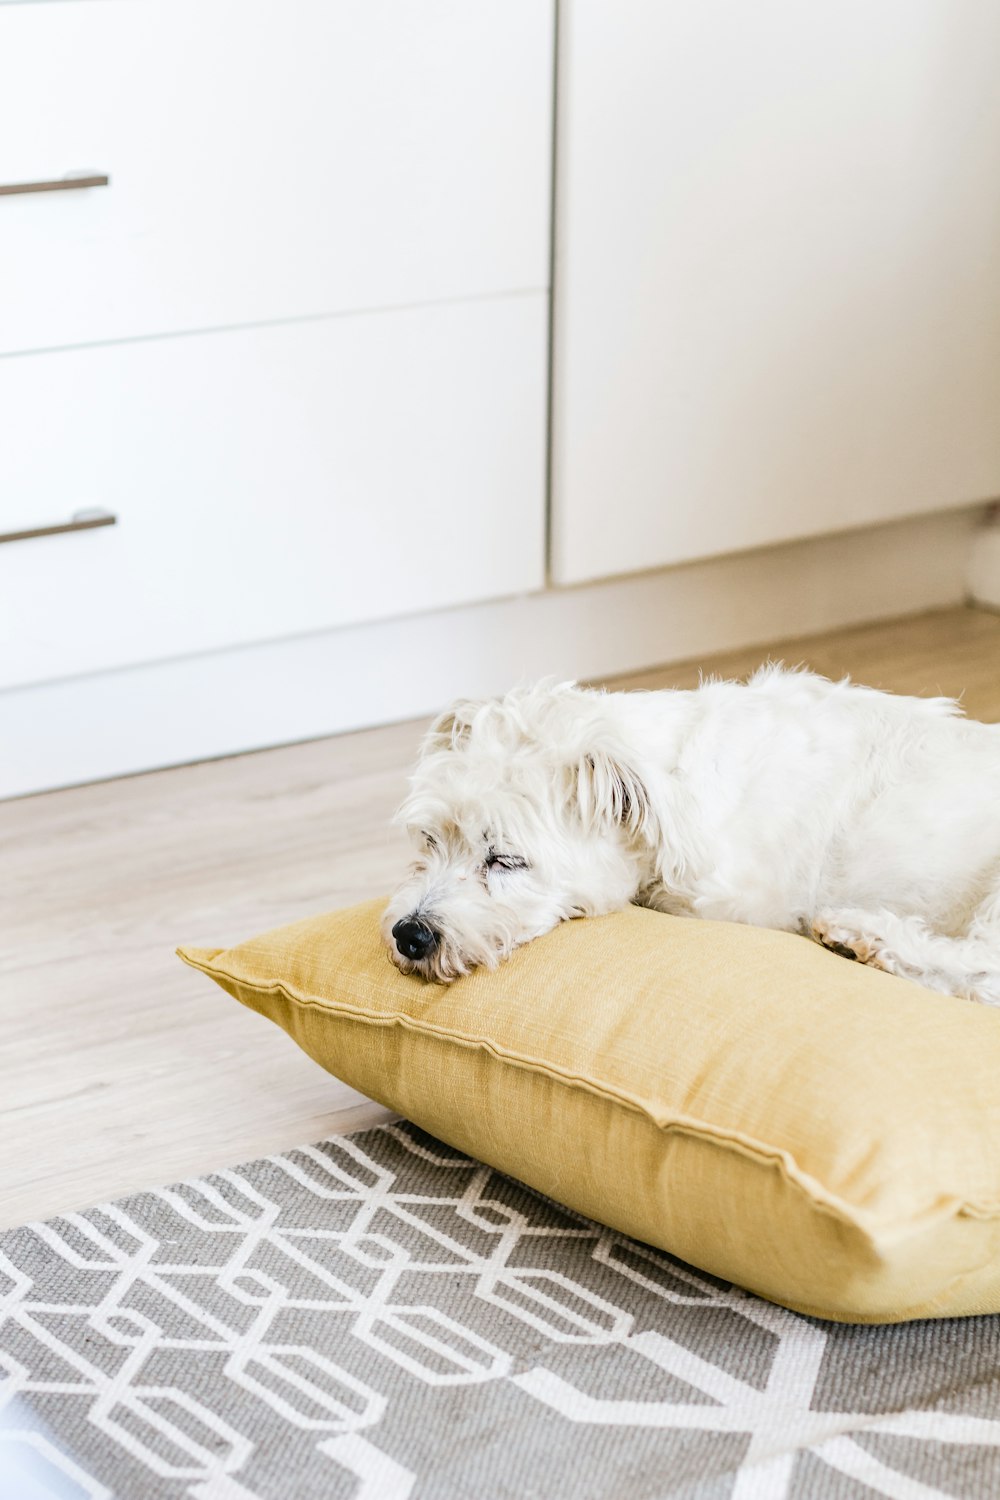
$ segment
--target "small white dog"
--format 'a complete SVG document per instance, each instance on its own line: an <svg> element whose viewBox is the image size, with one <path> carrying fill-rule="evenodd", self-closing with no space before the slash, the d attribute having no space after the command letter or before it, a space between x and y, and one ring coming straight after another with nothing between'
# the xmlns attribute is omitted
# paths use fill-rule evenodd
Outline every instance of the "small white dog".
<svg viewBox="0 0 1000 1500"><path fill-rule="evenodd" d="M633 903L665 912L804 932L825 945L939 991L1000 1005L1000 727L966 720L952 700L907 698L768 665L745 684L709 682L694 691L602 692L545 683L484 703L459 703L432 725L400 814L419 847L419 857L385 913L382 932L397 966L440 983L498 960L568 918L612 912Z"/></svg>

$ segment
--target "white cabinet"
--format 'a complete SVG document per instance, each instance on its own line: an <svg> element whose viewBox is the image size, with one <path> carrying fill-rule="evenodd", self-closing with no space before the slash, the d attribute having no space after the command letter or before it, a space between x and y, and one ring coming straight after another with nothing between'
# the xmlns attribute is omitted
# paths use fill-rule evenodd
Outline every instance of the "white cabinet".
<svg viewBox="0 0 1000 1500"><path fill-rule="evenodd" d="M566 0L561 19L555 276L553 570L560 583L652 567L1000 495L1000 11L995 0L757 0L675 0L659 6L640 0Z"/></svg>
<svg viewBox="0 0 1000 1500"><path fill-rule="evenodd" d="M548 281L553 19L549 0L241 0L57 0L0 7L0 186L93 172L109 176L107 187L0 196L0 353L250 322L546 288Z"/></svg>
<svg viewBox="0 0 1000 1500"><path fill-rule="evenodd" d="M0 544L0 689L505 596L544 585L553 5L543 0L151 0L56 0L47 4L0 5L0 184L16 186L80 173L107 174L108 186L0 194L0 535L60 525L88 507L115 513L117 525Z"/></svg>

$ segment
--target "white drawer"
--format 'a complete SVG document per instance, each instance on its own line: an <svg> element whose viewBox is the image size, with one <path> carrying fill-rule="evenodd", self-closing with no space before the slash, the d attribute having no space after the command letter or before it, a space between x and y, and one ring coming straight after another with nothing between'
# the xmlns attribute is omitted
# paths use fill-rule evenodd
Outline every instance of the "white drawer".
<svg viewBox="0 0 1000 1500"><path fill-rule="evenodd" d="M61 523L80 507L104 507L119 517L115 527L0 544L0 687L42 680L535 589L543 583L544 545L547 296L523 297L0 359L0 410L4 418L4 480L0 532ZM317 683L317 692L336 693L336 683ZM399 671L420 671L419 663L400 662Z"/></svg>
<svg viewBox="0 0 1000 1500"><path fill-rule="evenodd" d="M143 335L540 288L548 283L553 0L170 0L56 0L0 7L0 185L55 180L89 171L109 175L108 187L0 196L0 352L58 347Z"/></svg>

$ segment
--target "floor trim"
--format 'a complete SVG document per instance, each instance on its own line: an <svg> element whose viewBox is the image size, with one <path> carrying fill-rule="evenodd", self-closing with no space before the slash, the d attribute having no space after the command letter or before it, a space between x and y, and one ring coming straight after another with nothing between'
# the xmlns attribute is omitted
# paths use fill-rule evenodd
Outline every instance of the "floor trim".
<svg viewBox="0 0 1000 1500"><path fill-rule="evenodd" d="M992 507L984 522L974 530L971 545L968 581L970 602L992 609L1000 610L1000 504Z"/></svg>

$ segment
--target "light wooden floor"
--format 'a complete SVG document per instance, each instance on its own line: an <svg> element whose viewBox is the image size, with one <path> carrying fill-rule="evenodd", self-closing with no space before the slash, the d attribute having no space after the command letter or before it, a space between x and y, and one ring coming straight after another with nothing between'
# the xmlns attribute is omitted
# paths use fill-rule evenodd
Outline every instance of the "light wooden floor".
<svg viewBox="0 0 1000 1500"><path fill-rule="evenodd" d="M177 942L222 946L297 917L386 892L403 863L403 840L387 826L423 726L412 723L0 804L0 1223L13 1224L284 1148L380 1119L384 1112L326 1075L280 1032L240 1007L173 956ZM640 675L621 686L693 686L700 670L742 675L771 655L900 692L962 694L970 716L1000 720L1000 616L956 610L716 657Z"/></svg>

